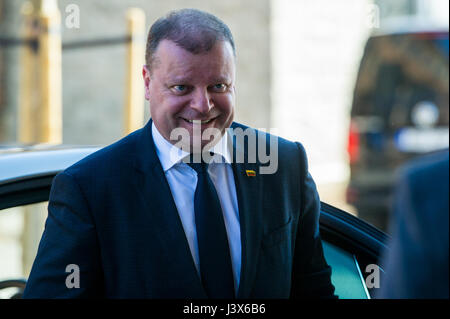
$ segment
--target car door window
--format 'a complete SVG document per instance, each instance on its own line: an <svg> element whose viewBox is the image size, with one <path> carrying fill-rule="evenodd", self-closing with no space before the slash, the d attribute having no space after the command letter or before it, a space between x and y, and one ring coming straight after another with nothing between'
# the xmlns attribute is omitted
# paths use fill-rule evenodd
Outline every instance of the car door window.
<svg viewBox="0 0 450 319"><path fill-rule="evenodd" d="M330 243L323 241L323 247L326 260L329 265L332 269L332 282L335 287L335 294L339 296L340 299L371 299L369 294L355 255L352 254Z"/></svg>
<svg viewBox="0 0 450 319"><path fill-rule="evenodd" d="M0 281L15 279L24 279L28 278L38 247L44 228L45 220L47 216L47 202L29 205L16 207L0 210L0 256L2 256L0 266ZM7 298L13 293L10 289L0 289L0 299Z"/></svg>

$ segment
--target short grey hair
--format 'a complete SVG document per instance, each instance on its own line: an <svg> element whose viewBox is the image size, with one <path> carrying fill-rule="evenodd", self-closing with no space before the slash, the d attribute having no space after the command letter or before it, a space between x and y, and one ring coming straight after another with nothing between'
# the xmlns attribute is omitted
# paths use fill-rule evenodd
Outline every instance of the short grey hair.
<svg viewBox="0 0 450 319"><path fill-rule="evenodd" d="M160 42L165 39L172 41L182 48L194 54L202 53L211 50L217 41L226 41L231 45L234 55L236 56L234 40L231 31L225 23L215 16L209 13L195 9L182 9L169 12L166 16L159 18L151 27L148 35L145 58L147 65L151 71L155 53Z"/></svg>

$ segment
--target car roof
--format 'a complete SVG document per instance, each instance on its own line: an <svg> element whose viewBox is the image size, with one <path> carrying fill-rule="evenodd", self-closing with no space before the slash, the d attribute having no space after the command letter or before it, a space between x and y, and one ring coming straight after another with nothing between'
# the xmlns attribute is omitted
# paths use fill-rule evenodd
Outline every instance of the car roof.
<svg viewBox="0 0 450 319"><path fill-rule="evenodd" d="M82 146L60 145L55 146L45 145L32 145L28 146L0 146L0 184L6 183L35 176L40 176L60 172L83 158L99 149L99 146Z"/></svg>
<svg viewBox="0 0 450 319"><path fill-rule="evenodd" d="M448 35L449 30L448 25L444 25L441 23L436 23L435 21L419 16L415 17L407 16L398 16L394 18L389 18L382 21L380 28L374 28L371 37L399 34L426 33L447 33Z"/></svg>

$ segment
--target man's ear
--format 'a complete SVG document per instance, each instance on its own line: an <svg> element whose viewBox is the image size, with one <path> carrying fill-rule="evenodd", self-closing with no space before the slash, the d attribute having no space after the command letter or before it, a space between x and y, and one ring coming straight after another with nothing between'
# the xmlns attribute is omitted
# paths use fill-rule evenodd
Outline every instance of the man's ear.
<svg viewBox="0 0 450 319"><path fill-rule="evenodd" d="M150 96L150 94L149 85L151 80L150 71L147 65L144 65L142 69L142 73L144 81L145 91L145 96L146 100L149 100Z"/></svg>

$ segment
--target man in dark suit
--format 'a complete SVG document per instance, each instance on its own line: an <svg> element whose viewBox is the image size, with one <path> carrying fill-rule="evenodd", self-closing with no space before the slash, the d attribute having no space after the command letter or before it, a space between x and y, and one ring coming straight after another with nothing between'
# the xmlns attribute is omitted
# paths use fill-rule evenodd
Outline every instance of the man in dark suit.
<svg viewBox="0 0 450 319"><path fill-rule="evenodd" d="M411 299L434 298L449 298L449 158L449 151L448 150L421 157L408 164L404 169L398 183L394 208L394 219L391 225L392 238L389 250L383 260L386 275L381 283L377 298Z"/></svg>
<svg viewBox="0 0 450 319"><path fill-rule="evenodd" d="M244 126L233 122L235 91L235 49L231 32L223 22L210 14L196 10L180 10L158 20L150 29L143 75L152 118L145 127L82 160L58 175L52 185L46 226L24 295L29 298L55 297L162 298L244 298L335 297L330 278L331 270L324 259L319 229L320 202L315 185L308 171L306 153L301 145ZM202 161L195 161L198 154Z"/></svg>

